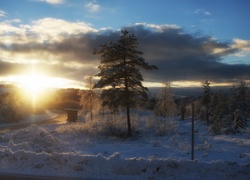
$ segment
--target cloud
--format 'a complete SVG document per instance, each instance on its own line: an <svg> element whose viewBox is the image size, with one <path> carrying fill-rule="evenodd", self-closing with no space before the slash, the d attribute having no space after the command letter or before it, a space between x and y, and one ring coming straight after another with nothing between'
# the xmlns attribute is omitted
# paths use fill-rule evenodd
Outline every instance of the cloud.
<svg viewBox="0 0 250 180"><path fill-rule="evenodd" d="M1 10L0 11L0 17L6 17L6 12Z"/></svg>
<svg viewBox="0 0 250 180"><path fill-rule="evenodd" d="M1 51L0 60L0 71L3 76L9 73L19 73L27 71L30 67L29 65L35 63L38 69L45 71L54 76L58 76L74 80L82 81L83 76L97 73L100 57L92 55L93 49L98 48L100 44L103 44L118 40L120 35L120 31L108 28L96 29L92 28L89 24L82 22L71 22L58 19L47 18L34 21L30 24L23 24L13 25L14 22L4 22L0 23L0 47ZM236 55L241 52L250 52L250 41L239 39L233 39L231 43L227 42L220 42L214 38L209 36L197 36L193 34L187 33L180 27L176 25L168 24L161 25L142 23L138 23L134 25L123 27L121 29L126 29L135 34L138 40L138 48L144 53L143 56L147 62L159 67L159 71L145 72L143 70L144 80L152 82L164 82L168 81L189 82L209 80L215 82L233 82L237 80L250 80L250 65L244 64L226 64L222 62L223 58L229 55Z"/></svg>
<svg viewBox="0 0 250 180"><path fill-rule="evenodd" d="M64 2L64 0L35 0L38 1L45 2L49 4L63 4Z"/></svg>
<svg viewBox="0 0 250 180"><path fill-rule="evenodd" d="M16 43L20 44L27 43L47 43L51 42L60 41L70 36L74 36L76 37L82 34L90 32L96 32L98 31L93 28L91 28L89 24L82 22L71 22L59 19L49 18L46 18L35 21L34 21L30 24L19 24L18 26L12 25L13 21L5 21L0 23L0 28L1 42L6 43ZM16 41L18 37L19 41Z"/></svg>
<svg viewBox="0 0 250 180"><path fill-rule="evenodd" d="M212 13L203 9L196 9L194 13L197 14L202 14L208 16L212 15L210 14Z"/></svg>
<svg viewBox="0 0 250 180"><path fill-rule="evenodd" d="M100 7L100 5L99 5L95 2L90 2L86 4L85 7L87 9L89 9L87 10L91 12L95 12L99 11Z"/></svg>
<svg viewBox="0 0 250 180"><path fill-rule="evenodd" d="M42 19L35 21L33 21L33 23L30 29L29 28L29 32L36 36L39 36L39 39L43 41L49 41L47 40L54 41L58 41L67 37L72 36L76 36L83 33L91 32L95 32L97 31L93 28L92 28L87 24L83 22L69 22L64 20L51 18L44 18L46 19Z"/></svg>
<svg viewBox="0 0 250 180"><path fill-rule="evenodd" d="M236 38L234 40L233 38L233 43L232 48L236 49L240 49L240 51L239 52L235 54L235 56L242 57L243 57L250 54L250 40L244 40Z"/></svg>
<svg viewBox="0 0 250 180"><path fill-rule="evenodd" d="M181 27L175 24L166 24L160 25L145 23L135 23L136 26L145 26L143 27L148 28L154 31L159 32L164 32L166 30L176 29L180 29Z"/></svg>
<svg viewBox="0 0 250 180"><path fill-rule="evenodd" d="M90 73L97 66L90 67L87 61L85 66L83 62L78 63L85 60L82 58L88 58L88 56L92 56L92 49L88 49L88 39L84 38L86 34L90 35L98 31L92 28L87 24L83 22L70 22L58 19L47 18L34 21L30 24L19 24L18 26L14 26L12 21L4 22L0 23L0 50L1 48L0 62L2 62L1 69L3 68L2 74L11 73L21 73L26 71L30 68L29 65L35 63L41 68L48 70L55 75L61 75L66 76L69 78L75 78L82 77L84 73Z"/></svg>

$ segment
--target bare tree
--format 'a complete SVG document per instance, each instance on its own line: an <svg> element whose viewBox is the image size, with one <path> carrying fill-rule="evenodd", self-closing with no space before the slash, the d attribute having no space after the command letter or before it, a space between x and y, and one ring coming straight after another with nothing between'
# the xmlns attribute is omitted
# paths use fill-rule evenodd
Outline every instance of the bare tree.
<svg viewBox="0 0 250 180"><path fill-rule="evenodd" d="M93 90L94 82L93 77L94 76L90 75L86 77L86 86L87 90L83 90L79 91L79 95L81 96L80 103L83 112L91 114L90 115L90 119L93 120L93 115L99 111L100 107L99 97L97 93Z"/></svg>
<svg viewBox="0 0 250 180"><path fill-rule="evenodd" d="M159 94L157 95L157 99L156 106L154 110L154 112L156 115L163 116L165 121L166 117L173 116L175 113L176 109L176 105L174 101L174 94L172 93L172 89L170 83L165 83L163 88L161 89Z"/></svg>

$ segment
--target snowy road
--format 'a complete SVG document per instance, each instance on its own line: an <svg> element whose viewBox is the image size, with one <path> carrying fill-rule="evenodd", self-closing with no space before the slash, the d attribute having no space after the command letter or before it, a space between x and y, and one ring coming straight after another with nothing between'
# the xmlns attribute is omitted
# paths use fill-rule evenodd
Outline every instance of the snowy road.
<svg viewBox="0 0 250 180"><path fill-rule="evenodd" d="M84 178L70 177L54 176L44 176L30 175L14 174L0 173L0 179L7 180L22 180L20 179L24 180L22 179L29 180L59 180L57 179L64 180L93 180L95 179L88 178Z"/></svg>
<svg viewBox="0 0 250 180"><path fill-rule="evenodd" d="M32 124L40 125L57 124L61 124L66 122L66 119L67 117L63 115L59 114L57 114L57 115L51 118L47 118L42 120L31 122L26 123L22 124L12 124L4 126L0 126L0 133L7 132L11 130L16 130L21 128L25 128L31 125Z"/></svg>

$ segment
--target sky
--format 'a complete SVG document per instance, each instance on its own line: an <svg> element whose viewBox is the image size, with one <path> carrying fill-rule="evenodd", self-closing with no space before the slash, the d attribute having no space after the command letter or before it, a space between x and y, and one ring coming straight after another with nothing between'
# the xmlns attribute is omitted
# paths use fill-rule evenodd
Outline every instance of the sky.
<svg viewBox="0 0 250 180"><path fill-rule="evenodd" d="M250 12L250 2L246 0L198 0L95 0L0 0L0 83L43 83L47 86L62 87L84 87L84 78L89 75L94 75L99 72L98 67L101 58L92 54L93 50L103 44L118 40L121 29L125 29L135 34L138 39L138 49L143 52L143 57L147 63L160 67L158 71L142 71L146 86L152 87L159 86L163 83L170 82L173 87L201 87L206 80L210 81L212 86L228 86L237 85L243 80L250 85L250 26L249 22Z"/></svg>

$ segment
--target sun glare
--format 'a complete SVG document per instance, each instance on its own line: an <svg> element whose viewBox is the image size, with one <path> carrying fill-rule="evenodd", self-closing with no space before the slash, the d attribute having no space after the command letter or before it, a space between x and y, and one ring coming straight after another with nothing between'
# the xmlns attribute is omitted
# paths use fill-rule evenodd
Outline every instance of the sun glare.
<svg viewBox="0 0 250 180"><path fill-rule="evenodd" d="M15 76L11 78L16 84L17 85L21 88L29 93L34 94L38 94L43 91L48 87L49 79L48 77L37 74L29 74L27 75L23 75Z"/></svg>
<svg viewBox="0 0 250 180"><path fill-rule="evenodd" d="M38 75L26 75L24 76L20 76L19 79L19 84L20 82L19 86L29 92L33 94L37 94L45 90L47 87L48 80L47 77L42 76Z"/></svg>
<svg viewBox="0 0 250 180"><path fill-rule="evenodd" d="M42 105L42 102L46 101L46 98L52 88L67 88L69 84L69 80L61 78L56 78L33 72L26 74L6 77L5 80L14 84L20 88L20 92L22 92L23 96L31 103L34 109L38 106Z"/></svg>
<svg viewBox="0 0 250 180"><path fill-rule="evenodd" d="M49 77L45 75L33 73L29 74L27 74L21 75L11 76L7 78L5 78L5 80L12 83L29 92L36 93L38 93L45 90L49 88L67 88L68 86L68 80L66 79L61 78Z"/></svg>

